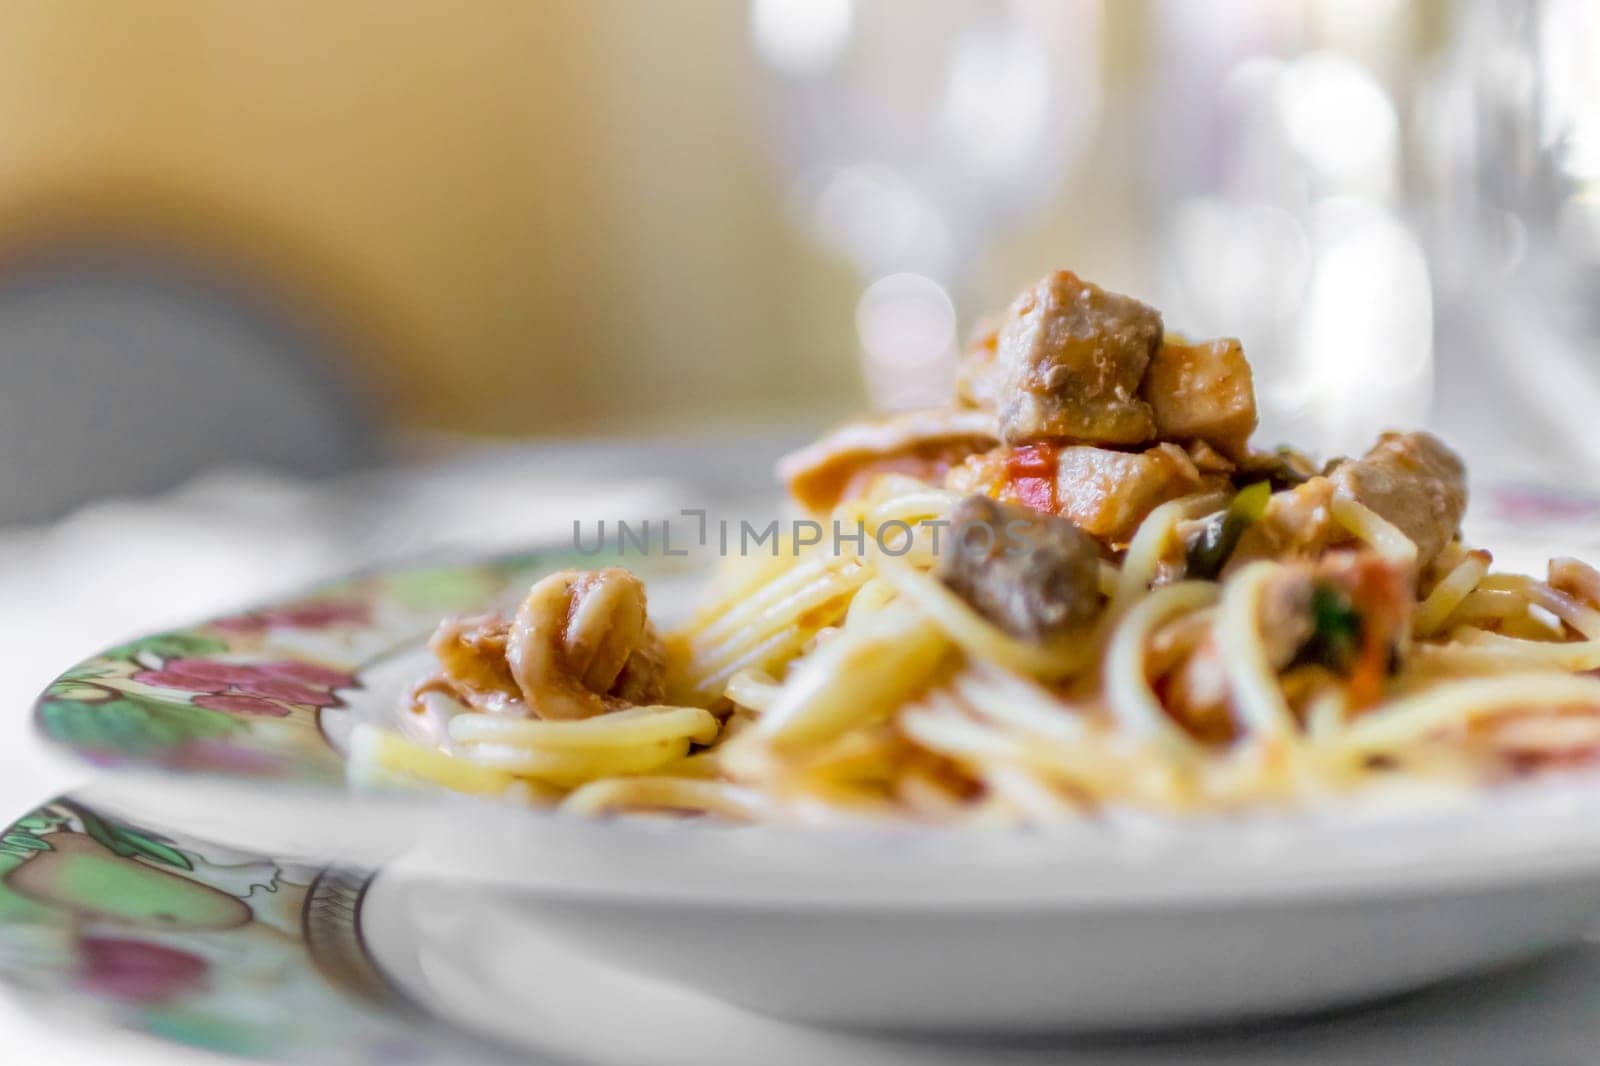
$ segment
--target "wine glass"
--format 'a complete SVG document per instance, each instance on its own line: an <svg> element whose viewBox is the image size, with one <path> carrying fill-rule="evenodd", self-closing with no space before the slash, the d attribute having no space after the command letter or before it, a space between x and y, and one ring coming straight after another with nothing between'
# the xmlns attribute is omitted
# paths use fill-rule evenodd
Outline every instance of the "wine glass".
<svg viewBox="0 0 1600 1066"><path fill-rule="evenodd" d="M1048 203L1086 144L1098 117L1103 13L1099 0L750 0L749 31L761 78L773 152L783 171L792 212L817 241L849 258L865 282L856 315L868 387L879 407L896 408L937 403L947 396L958 353L957 312L972 301L985 254L1000 234L1026 221Z"/></svg>
<svg viewBox="0 0 1600 1066"><path fill-rule="evenodd" d="M1440 326L1453 365L1440 378L1440 410L1454 434L1468 441L1482 465L1508 476L1534 473L1546 483L1565 475L1594 484L1593 463L1600 451L1600 271L1600 6L1589 0L1486 0L1456 10L1447 47L1419 96L1417 182L1434 259L1440 266Z"/></svg>
<svg viewBox="0 0 1600 1066"><path fill-rule="evenodd" d="M1430 265L1411 223L1405 198L1404 109L1418 33L1414 8L1388 0L1216 0L1202 5L1180 0L1157 0L1151 25L1153 54L1146 168L1154 177L1160 230L1161 305L1170 329L1241 338L1254 370L1263 443L1294 441L1325 455L1364 450L1380 430L1427 422L1435 379Z"/></svg>

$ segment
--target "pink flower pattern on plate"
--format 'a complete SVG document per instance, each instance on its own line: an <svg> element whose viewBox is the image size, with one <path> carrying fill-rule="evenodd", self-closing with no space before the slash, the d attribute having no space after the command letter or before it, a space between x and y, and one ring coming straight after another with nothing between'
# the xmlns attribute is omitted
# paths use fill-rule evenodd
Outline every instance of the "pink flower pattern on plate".
<svg viewBox="0 0 1600 1066"><path fill-rule="evenodd" d="M1502 483L1490 487L1490 507L1493 514L1502 521L1521 523L1547 521L1579 522L1592 518L1600 509L1600 500L1578 490L1559 491L1545 486L1513 483Z"/></svg>
<svg viewBox="0 0 1600 1066"><path fill-rule="evenodd" d="M78 986L96 994L138 1005L155 1005L193 994L203 987L208 969L207 960L190 952L146 941L120 937L86 936L78 941L79 965L77 977Z"/></svg>
<svg viewBox="0 0 1600 1066"><path fill-rule="evenodd" d="M343 705L335 690L357 685L354 675L300 660L245 664L195 658L168 660L159 670L139 670L132 679L150 686L197 693L191 700L194 705L230 714L283 717L297 707L319 708Z"/></svg>
<svg viewBox="0 0 1600 1066"><path fill-rule="evenodd" d="M303 629L320 629L343 625L364 625L370 621L369 605L363 602L328 600L285 604L215 620L209 624L212 629L239 632L254 632L272 628Z"/></svg>

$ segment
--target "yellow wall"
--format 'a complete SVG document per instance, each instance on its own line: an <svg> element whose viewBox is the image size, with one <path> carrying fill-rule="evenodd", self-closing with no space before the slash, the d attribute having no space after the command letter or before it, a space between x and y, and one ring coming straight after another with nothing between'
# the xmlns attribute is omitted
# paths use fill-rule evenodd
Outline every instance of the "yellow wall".
<svg viewBox="0 0 1600 1066"><path fill-rule="evenodd" d="M760 145L739 0L472 0L459 4L381 0L137 0L0 0L0 252L75 229L194 246L259 277L351 337L355 370L403 422L485 434L598 432L845 411L860 399L851 318L857 283L846 265L828 260L785 224L778 184ZM1009 285L1092 246L1107 281L1132 274L1131 253L1113 227L1133 199L1125 181L1091 166L1052 216L1002 247L989 273Z"/></svg>

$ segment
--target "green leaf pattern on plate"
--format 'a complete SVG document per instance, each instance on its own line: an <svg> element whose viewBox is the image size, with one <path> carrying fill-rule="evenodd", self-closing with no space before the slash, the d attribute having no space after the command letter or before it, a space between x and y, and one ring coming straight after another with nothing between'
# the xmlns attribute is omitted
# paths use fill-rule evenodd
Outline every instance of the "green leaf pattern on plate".
<svg viewBox="0 0 1600 1066"><path fill-rule="evenodd" d="M184 854L163 841L131 827L102 818L86 807L73 806L86 834L112 852L123 857L138 857L186 870L193 869L191 861Z"/></svg>
<svg viewBox="0 0 1600 1066"><path fill-rule="evenodd" d="M48 698L38 706L38 718L45 733L51 738L87 752L118 753L128 756L144 755L180 746L191 741L221 736L243 728L243 723L227 714L188 703L158 699L132 693L108 694L99 700Z"/></svg>
<svg viewBox="0 0 1600 1066"><path fill-rule="evenodd" d="M199 657L227 650L227 642L214 636L189 632L169 632L154 635L120 645L101 654L100 659L132 661L146 655L162 660L177 658Z"/></svg>

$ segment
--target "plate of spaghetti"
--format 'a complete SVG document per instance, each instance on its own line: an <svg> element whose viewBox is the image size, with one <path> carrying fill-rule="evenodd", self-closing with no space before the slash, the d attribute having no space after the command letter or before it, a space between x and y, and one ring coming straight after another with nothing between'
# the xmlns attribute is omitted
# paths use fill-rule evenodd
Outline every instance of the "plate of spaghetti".
<svg viewBox="0 0 1600 1066"><path fill-rule="evenodd" d="M398 721L461 764L449 773L479 792L516 785L570 813L674 811L748 820L904 819L942 824L1017 825L1088 818L1112 808L1175 814L1300 806L1401 786L1480 787L1600 754L1600 573L1573 558L1554 559L1543 579L1495 572L1490 552L1461 543L1467 471L1446 444L1424 432L1386 432L1364 455L1321 463L1291 449L1255 450L1251 372L1237 341L1188 342L1166 334L1154 310L1060 272L1027 290L969 356L952 406L844 427L782 463L791 493L811 517L732 560L687 620L659 633L642 582L622 567L559 571L540 580L513 613L449 619L430 641L438 667L414 688ZM369 737L357 749L372 765L426 778L436 762Z"/></svg>
<svg viewBox="0 0 1600 1066"><path fill-rule="evenodd" d="M793 514L762 527L698 524L694 541L717 565L682 559L662 538L534 557L364 576L282 603L111 650L65 676L39 706L44 732L100 762L207 771L238 779L348 780L368 809L406 810L439 875L520 888L528 905L512 908L611 958L774 1014L852 1024L961 1027L1134 1026L1324 1007L1519 958L1575 937L1600 906L1600 570L1559 555L1537 577L1501 570L1488 548L1463 542L1468 472L1449 445L1424 431L1387 431L1360 455L1318 460L1290 446L1258 446L1251 371L1239 341L1181 338L1149 306L1059 270L1028 287L972 341L947 405L844 425L780 462ZM422 804L458 792L494 802L438 805L450 818L427 823ZM981 968L982 988L960 978L960 958Z"/></svg>

